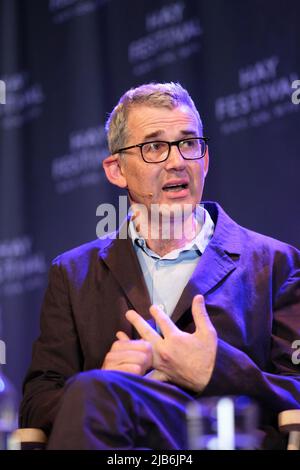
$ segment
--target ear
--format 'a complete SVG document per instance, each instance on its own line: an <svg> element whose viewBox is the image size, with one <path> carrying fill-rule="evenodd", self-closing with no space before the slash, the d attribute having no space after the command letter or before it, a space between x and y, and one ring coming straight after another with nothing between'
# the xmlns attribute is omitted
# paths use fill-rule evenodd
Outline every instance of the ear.
<svg viewBox="0 0 300 470"><path fill-rule="evenodd" d="M208 172L209 166L209 153L208 148L207 146L206 151L204 157L203 156L204 162L204 177L206 177Z"/></svg>
<svg viewBox="0 0 300 470"><path fill-rule="evenodd" d="M107 178L110 182L111 183L118 186L122 188L126 188L127 186L127 182L126 178L123 173L120 163L120 160L117 154L115 155L111 155L103 160L102 164Z"/></svg>

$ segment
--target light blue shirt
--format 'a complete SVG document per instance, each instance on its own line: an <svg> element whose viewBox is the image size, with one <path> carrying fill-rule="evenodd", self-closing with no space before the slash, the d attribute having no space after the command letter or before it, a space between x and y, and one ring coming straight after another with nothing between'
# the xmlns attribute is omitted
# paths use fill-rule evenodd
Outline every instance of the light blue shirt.
<svg viewBox="0 0 300 470"><path fill-rule="evenodd" d="M161 257L147 246L145 239L140 236L135 229L134 222L130 219L129 226L129 234L132 239L135 250L141 267L143 272L146 284L152 304L159 305L170 317L185 287L192 275L200 258L213 235L214 229L214 224L207 210L202 205L197 205L195 216L201 228L195 238L179 249L174 250Z"/></svg>

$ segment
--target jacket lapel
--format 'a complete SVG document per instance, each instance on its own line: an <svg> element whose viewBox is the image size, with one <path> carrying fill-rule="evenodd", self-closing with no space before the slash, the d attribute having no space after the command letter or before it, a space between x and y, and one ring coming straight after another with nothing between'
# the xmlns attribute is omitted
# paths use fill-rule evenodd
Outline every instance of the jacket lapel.
<svg viewBox="0 0 300 470"><path fill-rule="evenodd" d="M124 292L129 301L130 307L138 312L143 317L147 320L151 318L149 311L151 303L147 287L145 283L143 274L130 237L128 235L123 239L118 236L121 233L125 234L124 229L128 224L127 220L124 221L119 231L115 234L115 238L111 242L100 255L101 258L108 267Z"/></svg>
<svg viewBox="0 0 300 470"><path fill-rule="evenodd" d="M206 248L198 263L192 276L185 288L176 306L172 315L172 321L177 322L185 312L190 309L193 298L196 294L200 294L204 295L219 284L223 279L236 269L241 250L239 238L239 226L222 210L220 206L214 203L205 203L205 207L209 212L215 224L215 231L212 239Z"/></svg>

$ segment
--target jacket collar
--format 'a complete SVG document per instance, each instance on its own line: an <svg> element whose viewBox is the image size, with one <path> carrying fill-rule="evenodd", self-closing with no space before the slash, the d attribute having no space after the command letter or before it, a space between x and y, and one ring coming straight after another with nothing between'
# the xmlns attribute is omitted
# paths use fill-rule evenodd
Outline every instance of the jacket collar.
<svg viewBox="0 0 300 470"><path fill-rule="evenodd" d="M177 322L190 307L194 296L199 293L205 295L236 268L241 251L240 233L241 227L231 219L217 203L205 201L204 205L210 214L215 224L214 234L202 256L191 278L183 292L172 315L173 322ZM100 253L101 258L111 271L127 297L133 309L146 319L150 319L149 308L151 304L148 292L141 269L130 238L127 234L128 226L127 218L121 226L119 231L115 233L111 240ZM123 240L119 234L123 234Z"/></svg>

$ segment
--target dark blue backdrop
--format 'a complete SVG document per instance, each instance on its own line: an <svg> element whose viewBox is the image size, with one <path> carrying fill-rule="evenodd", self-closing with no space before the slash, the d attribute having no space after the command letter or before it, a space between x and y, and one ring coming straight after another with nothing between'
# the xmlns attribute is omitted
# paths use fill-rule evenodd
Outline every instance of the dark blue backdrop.
<svg viewBox="0 0 300 470"><path fill-rule="evenodd" d="M20 392L22 378L29 363L32 343L37 334L40 305L47 280L47 272L51 259L60 252L96 237L96 208L102 202L117 202L117 192L106 183L100 162L107 152L103 127L108 113L125 90L132 86L149 81L180 81L192 94L205 123L205 134L211 138L210 149L211 165L205 193L205 199L218 200L239 223L300 247L299 184L300 163L299 154L300 105L292 103L292 82L300 77L300 3L296 0L212 0L127 0L0 0L0 79L6 83L6 104L0 104L0 315L3 323L0 338L7 344L7 363L3 368L13 380Z"/></svg>

